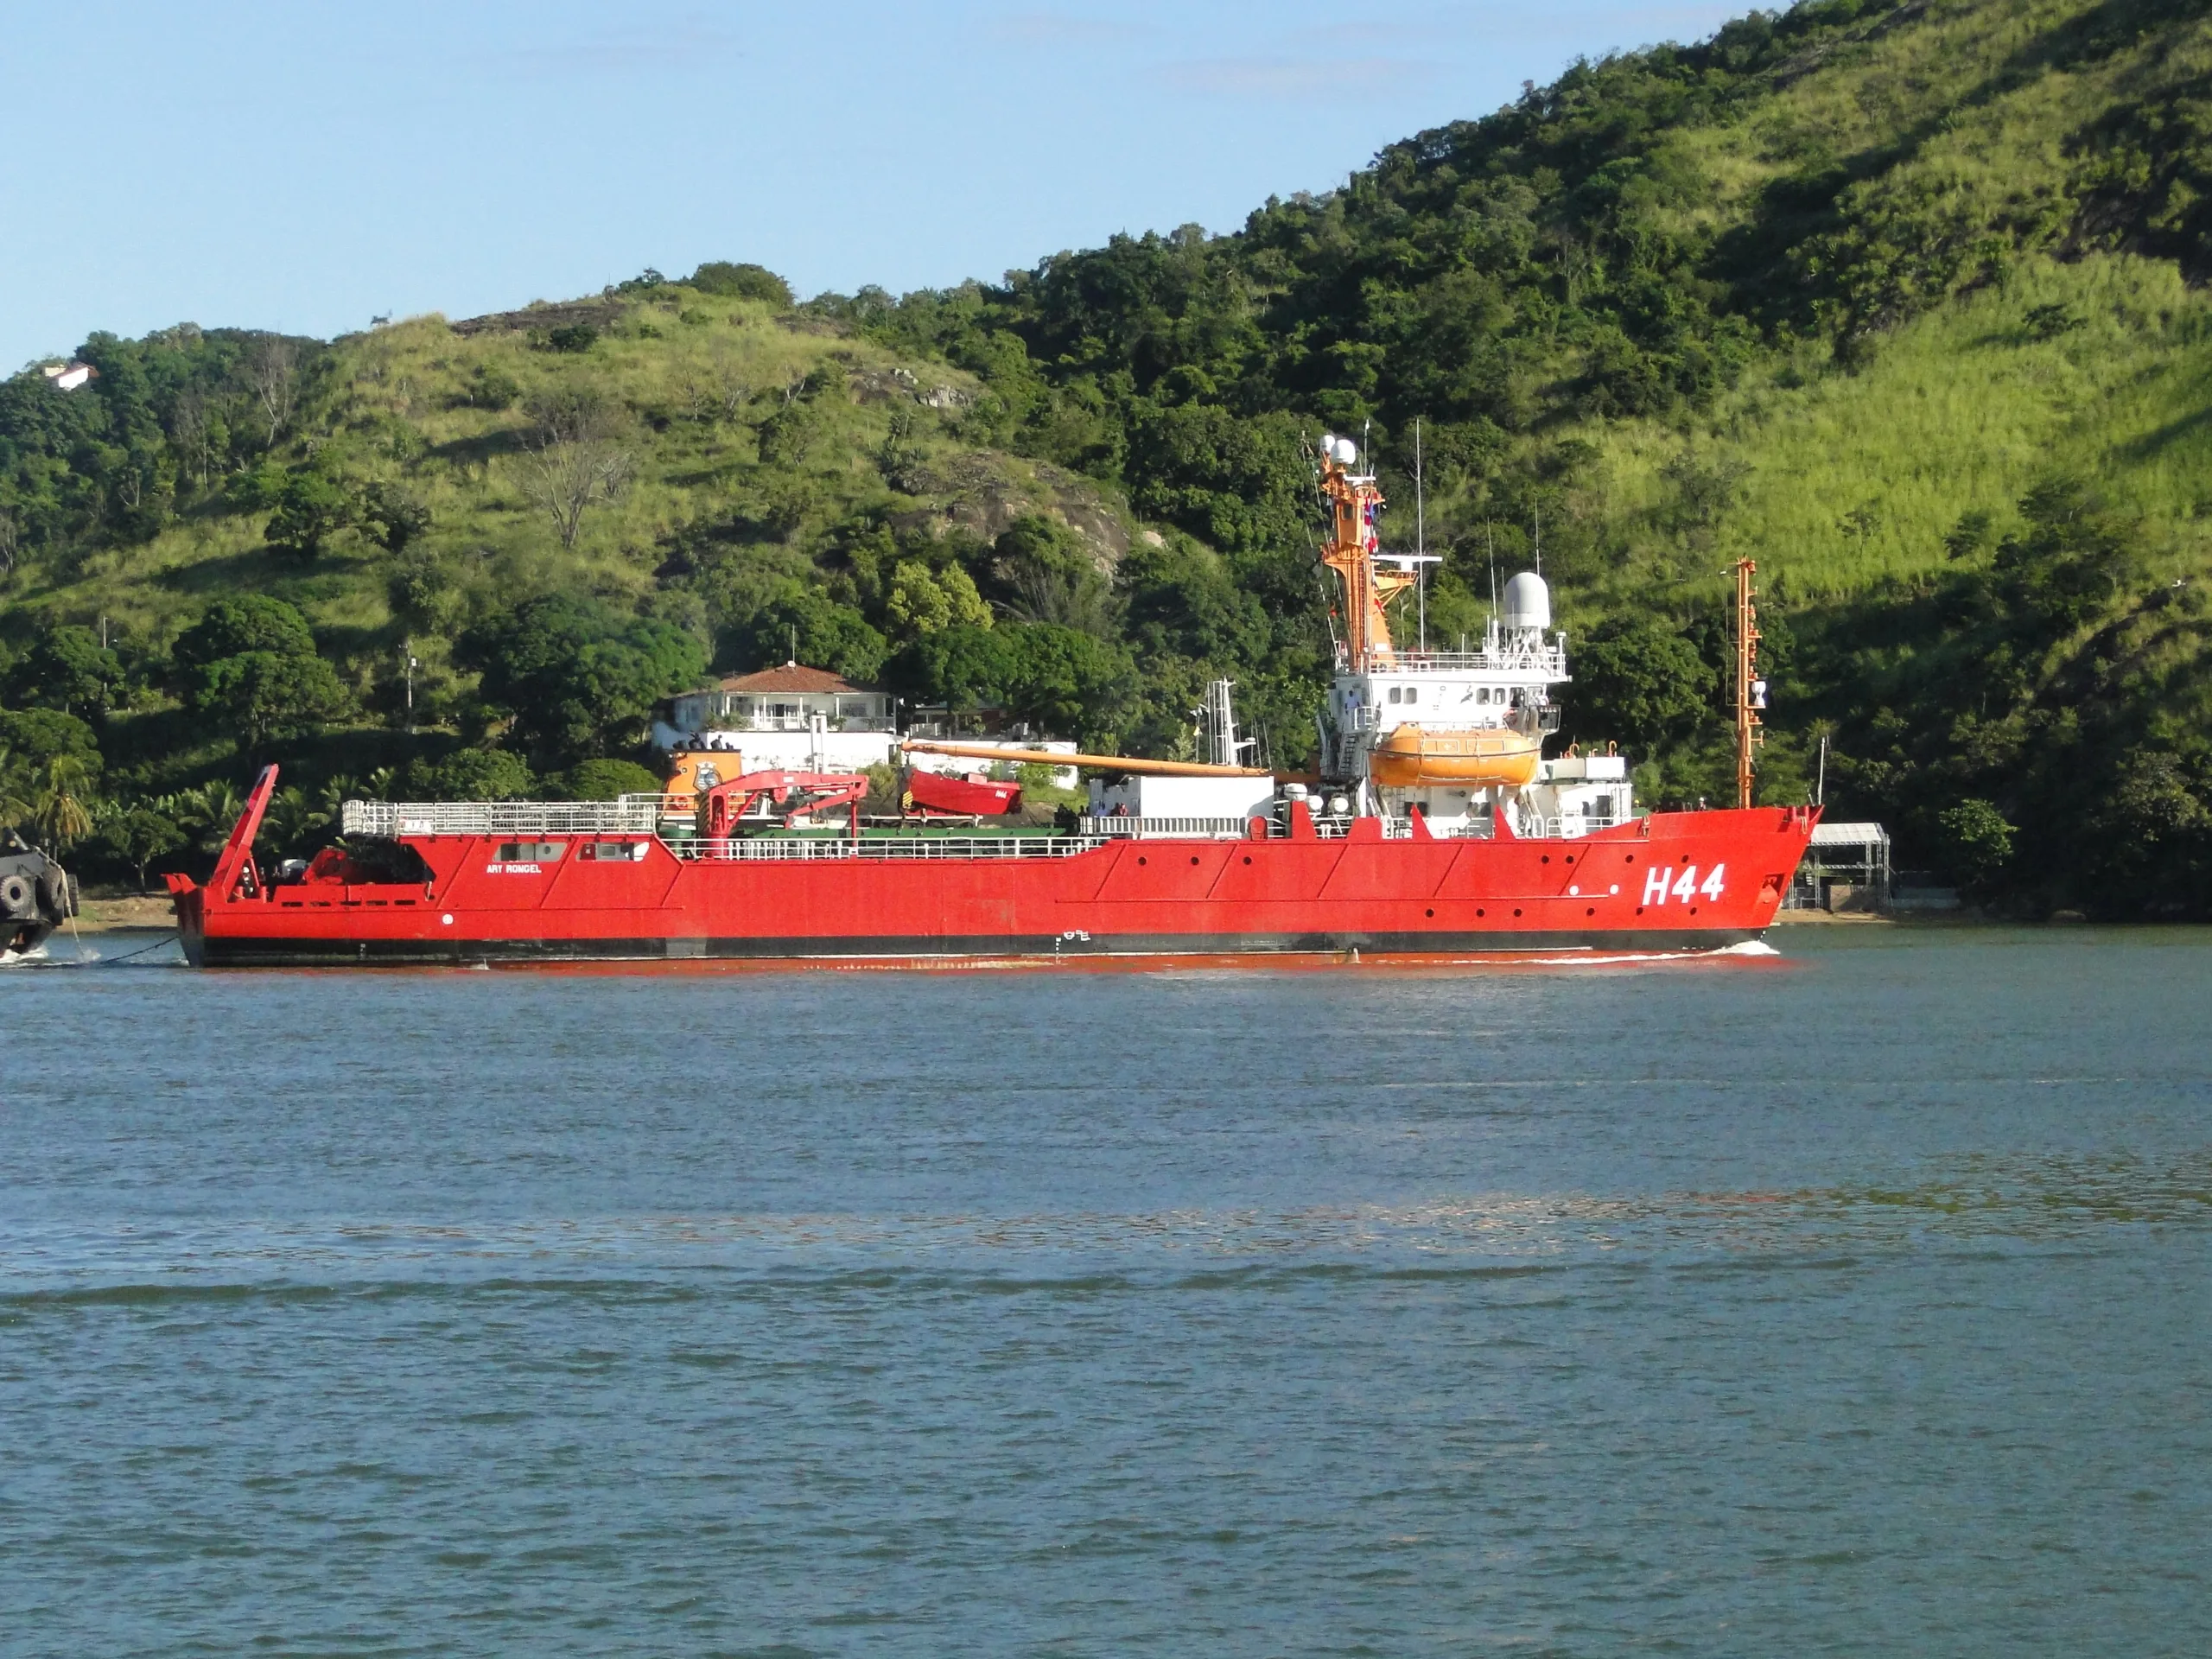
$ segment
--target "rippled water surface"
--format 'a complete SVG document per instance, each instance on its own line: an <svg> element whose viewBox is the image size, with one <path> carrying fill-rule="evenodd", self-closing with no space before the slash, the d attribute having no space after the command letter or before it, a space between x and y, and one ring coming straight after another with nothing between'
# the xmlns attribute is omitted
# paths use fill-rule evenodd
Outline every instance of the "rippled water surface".
<svg viewBox="0 0 2212 1659"><path fill-rule="evenodd" d="M728 1654L2205 1653L2212 1642L2212 938L2200 933L1793 929L1777 958L1465 972L200 974L138 963L0 971L9 1050L0 1122L0 1654Z"/></svg>

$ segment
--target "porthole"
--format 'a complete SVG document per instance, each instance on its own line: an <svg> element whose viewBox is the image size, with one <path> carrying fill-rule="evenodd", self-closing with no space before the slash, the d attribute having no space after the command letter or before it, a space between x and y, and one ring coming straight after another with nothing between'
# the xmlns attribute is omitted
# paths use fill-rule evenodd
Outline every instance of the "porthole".
<svg viewBox="0 0 2212 1659"><path fill-rule="evenodd" d="M1141 855L1136 862L1141 867L1148 864L1148 858Z"/></svg>
<svg viewBox="0 0 2212 1659"><path fill-rule="evenodd" d="M1548 855L1544 855L1540 858L1540 862L1546 865L1549 863L1549 859Z"/></svg>
<svg viewBox="0 0 2212 1659"><path fill-rule="evenodd" d="M1190 859L1190 862L1193 867L1197 866L1201 862L1200 858L1197 855L1192 855Z"/></svg>
<svg viewBox="0 0 2212 1659"><path fill-rule="evenodd" d="M1252 857L1248 855L1243 856L1243 862L1244 865L1249 866L1253 862Z"/></svg>
<svg viewBox="0 0 2212 1659"><path fill-rule="evenodd" d="M1513 913L1517 918L1522 916L1522 912L1521 908L1516 907Z"/></svg>
<svg viewBox="0 0 2212 1659"><path fill-rule="evenodd" d="M1487 912L1479 906L1476 913L1478 918L1484 917Z"/></svg>
<svg viewBox="0 0 2212 1659"><path fill-rule="evenodd" d="M1426 910L1425 913L1427 917L1433 918L1435 915L1434 908L1431 907Z"/></svg>

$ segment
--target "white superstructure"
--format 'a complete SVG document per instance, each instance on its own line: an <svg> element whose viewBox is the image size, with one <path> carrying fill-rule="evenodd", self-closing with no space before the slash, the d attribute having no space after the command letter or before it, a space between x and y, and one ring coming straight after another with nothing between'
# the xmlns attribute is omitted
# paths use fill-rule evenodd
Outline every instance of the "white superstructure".
<svg viewBox="0 0 2212 1659"><path fill-rule="evenodd" d="M1626 764L1617 755L1541 759L1542 739L1560 727L1554 689L1570 680L1564 634L1552 632L1548 588L1539 573L1513 575L1477 650L1404 651L1391 641L1385 607L1419 580L1420 567L1433 558L1382 553L1376 525L1382 497L1350 441L1332 436L1324 439L1319 484L1334 513L1334 534L1322 561L1344 577L1345 597L1338 668L1320 733L1325 798L1342 793L1352 811L1402 819L1418 807L1434 834L1489 835L1503 812L1512 831L1529 835L1580 835L1633 816Z"/></svg>

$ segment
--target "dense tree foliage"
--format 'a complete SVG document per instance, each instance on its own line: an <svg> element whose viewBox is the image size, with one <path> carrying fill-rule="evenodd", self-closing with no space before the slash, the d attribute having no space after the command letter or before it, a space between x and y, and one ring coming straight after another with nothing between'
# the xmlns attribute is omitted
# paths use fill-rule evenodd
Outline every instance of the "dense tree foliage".
<svg viewBox="0 0 2212 1659"><path fill-rule="evenodd" d="M461 639L461 660L481 675L481 693L487 704L509 716L518 747L542 766L560 766L636 743L658 700L698 683L706 670L705 654L696 639L678 627L644 619L626 618L585 601L551 594L528 601L476 625Z"/></svg>

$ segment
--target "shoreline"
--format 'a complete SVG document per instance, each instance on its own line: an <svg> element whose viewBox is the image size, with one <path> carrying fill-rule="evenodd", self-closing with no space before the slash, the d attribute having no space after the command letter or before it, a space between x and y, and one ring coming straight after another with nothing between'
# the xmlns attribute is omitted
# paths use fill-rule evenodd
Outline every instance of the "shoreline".
<svg viewBox="0 0 2212 1659"><path fill-rule="evenodd" d="M129 894L109 897L81 896L74 925L79 933L175 931L175 922L172 901L166 894Z"/></svg>

